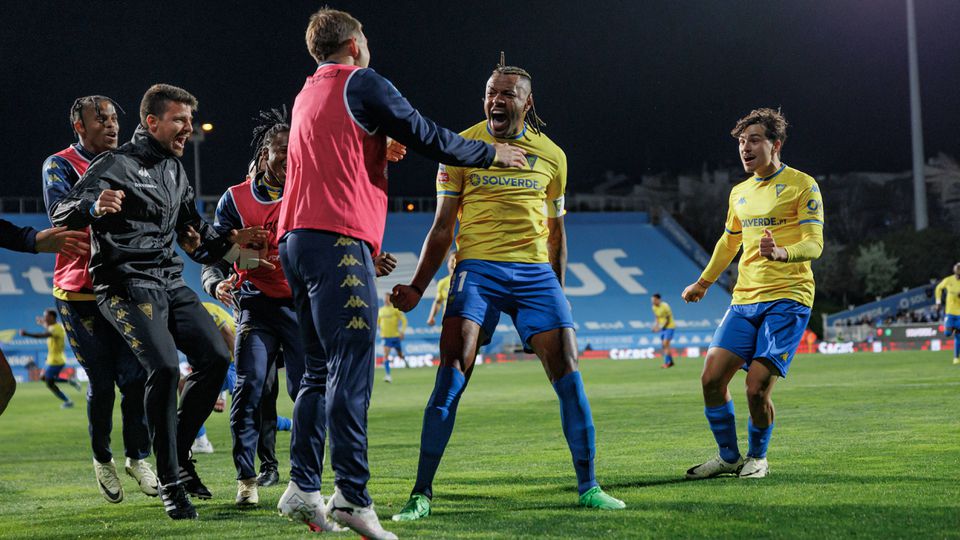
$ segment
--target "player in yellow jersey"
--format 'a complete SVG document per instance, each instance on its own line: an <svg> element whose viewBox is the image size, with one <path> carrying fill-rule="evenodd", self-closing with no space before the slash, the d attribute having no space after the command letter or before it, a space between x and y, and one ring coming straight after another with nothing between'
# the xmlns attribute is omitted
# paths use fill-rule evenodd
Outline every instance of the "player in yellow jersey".
<svg viewBox="0 0 960 540"><path fill-rule="evenodd" d="M478 348L489 342L502 312L511 316L526 350L537 353L560 400L562 428L573 458L581 506L617 510L625 505L602 491L594 476L594 424L578 367L578 352L571 311L562 289L566 265L566 244L563 220L567 166L565 153L540 130L544 125L534 109L531 77L524 69L503 65L503 60L486 83L485 120L462 132L463 137L493 142L508 142L525 151L528 167L483 169L441 166L437 178L438 208L411 284L394 287L394 304L405 312L415 307L450 247L458 217L457 260L440 337L440 363L433 392L425 408L417 477L409 501L393 519L400 522L429 516L433 493L432 482L453 428L457 406L472 372Z"/></svg>
<svg viewBox="0 0 960 540"><path fill-rule="evenodd" d="M20 333L21 336L47 340L48 355L47 355L43 377L46 385L56 397L62 401L61 408L70 408L74 407L74 402L57 387L56 382L68 383L78 391L82 388L75 375L67 379L58 378L65 365L66 360L65 353L65 345L66 335L64 327L58 321L57 311L53 309L47 309L42 317L36 319L37 324L44 328L44 332L32 333L22 329Z"/></svg>
<svg viewBox="0 0 960 540"><path fill-rule="evenodd" d="M654 333L659 332L664 356L664 362L661 367L666 368L674 367L674 363L670 347L676 326L669 304L663 301L659 292L651 296L652 310L655 316L655 321L652 329Z"/></svg>
<svg viewBox="0 0 960 540"><path fill-rule="evenodd" d="M943 279L935 288L935 300L938 310L940 310L945 296L945 305L943 312L945 316L944 323L945 335L954 337L954 354L953 365L960 365L960 261L953 266L954 274Z"/></svg>
<svg viewBox="0 0 960 540"><path fill-rule="evenodd" d="M233 355L236 333L235 322L232 315L217 304L210 302L203 302L202 305L214 321L225 344L230 352L231 361L220 392L214 407L214 412L222 413L225 409L226 403L226 392L232 392L236 379L236 370ZM214 454L215 449L209 439L204 424L200 428L191 447L191 453L196 454ZM181 372L180 389L182 391L186 378L190 373L191 368L189 362L180 362L180 368Z"/></svg>
<svg viewBox="0 0 960 540"><path fill-rule="evenodd" d="M390 350L395 350L400 360L405 361L403 352L402 343L407 326L407 318L403 312L392 305L390 292L384 296L384 305L378 310L378 323L380 334L383 339L385 382L392 382L390 363Z"/></svg>
<svg viewBox="0 0 960 540"><path fill-rule="evenodd" d="M762 478L769 470L766 454L774 423L774 410L771 393L778 378L785 376L808 322L814 297L814 283L810 261L819 257L823 246L823 206L819 187L813 178L781 163L781 152L786 136L787 121L778 111L764 108L755 110L738 121L731 134L739 141L739 153L745 171L754 175L731 190L724 234L717 243L710 261L698 280L683 291L682 296L686 302L698 302L742 248L738 277L731 303L709 347L701 379L707 419L719 447L718 457L687 470L687 478L698 479L733 473L745 478ZM746 370L746 390L750 416L748 424L749 448L745 460L738 449L733 402L727 386L740 367Z"/></svg>
<svg viewBox="0 0 960 540"><path fill-rule="evenodd" d="M431 308L427 321L427 326L434 326L436 322L435 318L438 313L441 314L441 321L446 310L446 305L451 281L456 265L456 253L451 253L447 260L448 275L438 281L436 296Z"/></svg>

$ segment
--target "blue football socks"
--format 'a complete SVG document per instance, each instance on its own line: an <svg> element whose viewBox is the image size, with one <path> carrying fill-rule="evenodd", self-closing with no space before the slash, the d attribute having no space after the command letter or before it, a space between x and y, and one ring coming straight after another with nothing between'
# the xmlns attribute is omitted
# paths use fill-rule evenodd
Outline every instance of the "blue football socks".
<svg viewBox="0 0 960 540"><path fill-rule="evenodd" d="M390 362L389 358L385 357L384 360L385 376L390 377L391 375L391 369Z"/></svg>
<svg viewBox="0 0 960 540"><path fill-rule="evenodd" d="M595 478L594 463L595 453L595 431L590 407L584 389L581 375L578 371L566 375L557 381L553 385L560 402L562 428L571 453L578 483L578 490L581 495L598 484Z"/></svg>
<svg viewBox="0 0 960 540"><path fill-rule="evenodd" d="M709 424L719 448L720 457L725 461L729 463L736 462L740 457L737 440L734 405L732 399L723 405L716 407L705 407L705 414L708 420Z"/></svg>
<svg viewBox="0 0 960 540"><path fill-rule="evenodd" d="M954 334L954 358L960 358L960 332Z"/></svg>
<svg viewBox="0 0 960 540"><path fill-rule="evenodd" d="M416 481L413 489L413 493L421 493L432 499L432 483L454 426L457 406L466 386L466 379L459 370L449 367L440 367L437 373L434 390L424 411L419 460Z"/></svg>
<svg viewBox="0 0 960 540"><path fill-rule="evenodd" d="M754 425L751 418L748 422L748 427L749 447L747 456L755 458L765 458L774 424L772 422L767 428L759 428Z"/></svg>

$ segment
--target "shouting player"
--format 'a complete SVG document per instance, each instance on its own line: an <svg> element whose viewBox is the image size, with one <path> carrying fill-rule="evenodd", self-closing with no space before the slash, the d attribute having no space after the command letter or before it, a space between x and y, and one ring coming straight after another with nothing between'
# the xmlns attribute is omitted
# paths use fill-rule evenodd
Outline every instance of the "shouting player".
<svg viewBox="0 0 960 540"><path fill-rule="evenodd" d="M810 261L819 257L822 252L824 215L821 193L814 178L781 163L781 151L786 138L787 122L779 111L761 107L740 119L731 133L739 141L739 154L745 171L754 175L733 187L730 194L725 229L714 250L710 261L698 280L683 291L682 298L688 302L698 302L743 247L731 305L721 322L710 345L701 377L706 416L719 448L718 456L687 471L686 478L701 479L726 474L738 474L743 478L762 478L768 474L767 450L774 424L774 408L770 395L778 378L785 376L808 323L814 298L814 282ZM741 456L738 445L733 402L727 386L740 368L746 369L746 392L750 415L748 424L749 444L746 460Z"/></svg>
<svg viewBox="0 0 960 540"><path fill-rule="evenodd" d="M526 350L537 354L559 398L562 428L572 455L581 506L618 510L626 505L602 491L594 475L595 444L593 419L578 367L578 350L570 306L562 291L566 266L566 242L563 219L567 166L565 153L540 130L543 124L534 107L531 76L521 68L503 65L503 59L487 81L484 105L486 119L461 133L464 137L493 143L509 141L525 151L529 166L500 168L487 172L476 168L441 166L437 178L438 206L433 224L425 241L412 283L394 287L394 305L407 312L415 307L451 245L458 216L457 261L440 338L440 364L433 392L424 412L417 477L409 500L394 521L416 520L428 516L433 495L433 480L453 429L457 407L471 374L479 347L490 342L502 311L511 316Z"/></svg>

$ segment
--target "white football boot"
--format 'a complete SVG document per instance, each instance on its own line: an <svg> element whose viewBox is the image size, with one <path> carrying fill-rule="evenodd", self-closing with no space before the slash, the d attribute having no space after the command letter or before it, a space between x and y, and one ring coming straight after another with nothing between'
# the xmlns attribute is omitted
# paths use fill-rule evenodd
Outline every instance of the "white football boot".
<svg viewBox="0 0 960 540"><path fill-rule="evenodd" d="M729 474L734 475L738 474L744 463L743 457L738 457L737 461L731 463L724 460L718 455L704 463L690 468L686 473L686 479L706 479L725 474Z"/></svg>
<svg viewBox="0 0 960 540"><path fill-rule="evenodd" d="M140 490L145 494L152 497L158 496L159 485L158 478L148 462L144 460L135 460L128 457L125 464L125 470L129 476L135 479L138 483Z"/></svg>
<svg viewBox="0 0 960 540"><path fill-rule="evenodd" d="M242 479L238 480L238 490L236 498L236 502L237 506L256 506L259 502L258 485L256 476L248 479Z"/></svg>
<svg viewBox="0 0 960 540"><path fill-rule="evenodd" d="M324 500L320 492L304 492L291 480L286 490L281 497L278 503L277 508L280 515L286 517L292 521L304 522L312 532L341 532L345 530L329 520L325 509Z"/></svg>
<svg viewBox="0 0 960 540"><path fill-rule="evenodd" d="M769 468L767 458L761 458L747 457L743 464L742 468L738 474L740 478L763 478L769 474Z"/></svg>
<svg viewBox="0 0 960 540"><path fill-rule="evenodd" d="M99 490L105 499L109 502L114 503L118 503L122 501L124 495L121 483L116 470L115 463L112 459L107 463L100 463L94 458L93 463Z"/></svg>
<svg viewBox="0 0 960 540"><path fill-rule="evenodd" d="M353 530L363 537L372 540L398 540L397 535L383 528L372 505L363 507L351 503L344 498L337 488L326 504L326 514L336 522Z"/></svg>

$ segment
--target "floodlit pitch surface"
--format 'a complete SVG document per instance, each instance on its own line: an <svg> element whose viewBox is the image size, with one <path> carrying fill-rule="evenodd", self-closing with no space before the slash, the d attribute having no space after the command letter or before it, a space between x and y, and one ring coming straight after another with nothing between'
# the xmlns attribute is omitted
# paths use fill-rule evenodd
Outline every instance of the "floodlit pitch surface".
<svg viewBox="0 0 960 540"><path fill-rule="evenodd" d="M434 369L395 370L393 385L383 384L379 369L370 416L371 489L382 521L401 537L441 538L594 537L741 537L960 537L960 367L951 365L949 352L801 356L795 361L789 378L776 386L777 422L770 449L771 476L762 480L719 479L692 482L682 480L685 469L712 456L716 450L702 411L699 386L700 360L680 360L677 368L662 370L655 361L585 361L582 367L597 427L597 475L605 490L628 503L626 511L602 512L578 508L572 465L560 428L557 399L537 362L478 366L459 408L457 427L436 481L432 516L419 522L398 524L388 520L406 501L416 470L422 409L433 385ZM121 504L108 504L98 493L91 464L83 402L78 392L66 387L79 406L65 411L40 383L22 385L0 421L0 538L103 537L158 537L251 538L307 536L307 527L277 517L275 507L289 476L283 465L281 486L261 489L261 508L241 511L233 507L236 485L230 452L227 414L214 414L206 424L217 453L199 456L198 469L216 498L198 503L199 521L174 522L164 516L159 500L142 495L121 471L126 496ZM742 451L746 449L746 405L741 374L732 382ZM286 462L289 434L278 435L281 461ZM120 455L119 411L113 439ZM290 415L291 405L281 398L280 412Z"/></svg>

